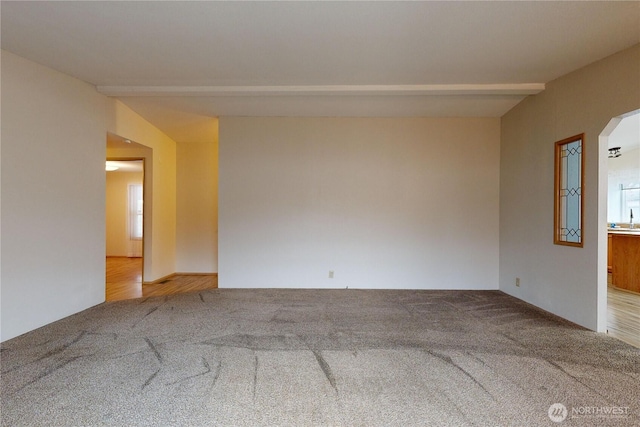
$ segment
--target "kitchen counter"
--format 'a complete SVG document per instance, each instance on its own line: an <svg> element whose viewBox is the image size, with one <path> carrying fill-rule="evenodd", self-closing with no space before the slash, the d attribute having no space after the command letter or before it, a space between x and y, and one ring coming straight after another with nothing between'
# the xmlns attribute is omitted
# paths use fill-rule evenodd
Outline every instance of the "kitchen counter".
<svg viewBox="0 0 640 427"><path fill-rule="evenodd" d="M633 292L640 293L640 229L608 229L611 260L610 264L612 268L612 282L615 287Z"/></svg>
<svg viewBox="0 0 640 427"><path fill-rule="evenodd" d="M629 229L627 228L609 228L608 231L609 234L616 234L631 235L640 236L640 228Z"/></svg>

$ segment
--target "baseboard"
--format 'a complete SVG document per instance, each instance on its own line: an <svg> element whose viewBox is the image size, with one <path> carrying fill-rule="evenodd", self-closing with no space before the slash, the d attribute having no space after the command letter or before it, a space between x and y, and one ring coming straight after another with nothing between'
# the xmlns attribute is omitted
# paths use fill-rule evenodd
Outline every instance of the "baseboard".
<svg viewBox="0 0 640 427"><path fill-rule="evenodd" d="M176 275L176 273L172 273L168 275L167 275L152 281L144 281L143 280L142 285L152 285L160 283L165 281L168 280Z"/></svg>
<svg viewBox="0 0 640 427"><path fill-rule="evenodd" d="M195 276L216 276L219 274L217 273L203 273L185 272L176 272L175 275Z"/></svg>
<svg viewBox="0 0 640 427"><path fill-rule="evenodd" d="M612 287L616 289L617 290L628 293L635 295L640 295L640 293L635 291L623 288L618 287L614 285L609 285Z"/></svg>
<svg viewBox="0 0 640 427"><path fill-rule="evenodd" d="M143 282L142 285L154 285L168 280L174 277L179 275L184 276L218 276L218 273L204 273L182 272L176 272L162 277L153 281Z"/></svg>

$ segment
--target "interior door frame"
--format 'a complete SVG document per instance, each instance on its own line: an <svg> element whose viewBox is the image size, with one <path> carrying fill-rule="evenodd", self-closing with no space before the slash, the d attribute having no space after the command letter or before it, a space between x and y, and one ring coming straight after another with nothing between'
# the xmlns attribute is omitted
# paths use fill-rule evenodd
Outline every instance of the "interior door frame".
<svg viewBox="0 0 640 427"><path fill-rule="evenodd" d="M118 161L122 162L131 161L142 161L142 180L143 202L143 213L142 220L143 222L142 227L143 231L142 236L142 241L141 284L144 283L145 247L146 236L145 225L147 221L147 215L148 209L144 208L147 203L147 194L146 169L146 159L143 157L106 157L106 161Z"/></svg>

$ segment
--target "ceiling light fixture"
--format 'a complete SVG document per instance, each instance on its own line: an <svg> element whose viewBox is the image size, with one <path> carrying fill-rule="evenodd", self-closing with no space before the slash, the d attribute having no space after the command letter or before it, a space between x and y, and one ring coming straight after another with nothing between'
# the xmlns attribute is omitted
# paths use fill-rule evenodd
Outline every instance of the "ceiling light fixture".
<svg viewBox="0 0 640 427"><path fill-rule="evenodd" d="M114 171L119 169L119 168L115 163L108 161L106 161L105 168L106 171Z"/></svg>
<svg viewBox="0 0 640 427"><path fill-rule="evenodd" d="M609 148L608 151L609 151L608 158L616 158L621 156L621 155L620 151L621 147L612 147L614 148Z"/></svg>

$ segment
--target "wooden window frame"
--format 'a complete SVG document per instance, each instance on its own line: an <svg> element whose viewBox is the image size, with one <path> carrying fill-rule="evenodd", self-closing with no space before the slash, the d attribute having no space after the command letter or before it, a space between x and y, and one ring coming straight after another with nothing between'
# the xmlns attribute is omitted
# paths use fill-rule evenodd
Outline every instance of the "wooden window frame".
<svg viewBox="0 0 640 427"><path fill-rule="evenodd" d="M580 247L584 247L584 213L585 173L584 169L585 161L585 137L583 133L555 142L554 169L554 244L567 246ZM580 183L579 204L579 227L578 242L573 242L563 239L562 228L563 220L562 222L563 215L561 202L562 158L562 147L576 141L580 141L580 175L579 179Z"/></svg>

